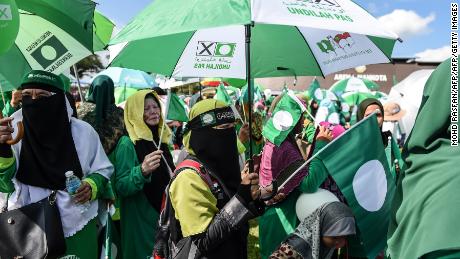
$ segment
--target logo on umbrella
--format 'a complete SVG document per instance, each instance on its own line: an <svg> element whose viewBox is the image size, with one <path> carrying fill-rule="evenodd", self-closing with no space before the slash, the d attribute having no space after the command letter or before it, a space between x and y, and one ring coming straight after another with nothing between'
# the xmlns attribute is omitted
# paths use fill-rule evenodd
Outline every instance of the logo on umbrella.
<svg viewBox="0 0 460 259"><path fill-rule="evenodd" d="M198 43L196 55L199 56L221 57L233 57L236 47L236 43L213 42L209 41L198 41Z"/></svg>
<svg viewBox="0 0 460 259"><path fill-rule="evenodd" d="M12 20L11 6L10 5L6 5L2 4L4 5L0 5L0 20Z"/></svg>
<svg viewBox="0 0 460 259"><path fill-rule="evenodd" d="M69 51L56 36L52 36L30 54L43 68L43 69L47 68Z"/></svg>
<svg viewBox="0 0 460 259"><path fill-rule="evenodd" d="M346 54L346 47L351 48L355 43L352 37L349 32L343 32L345 33L340 33L335 35L335 36L328 35L326 38L319 42L317 42L317 45L322 52L326 53L333 52L337 55L337 50L340 49L344 51Z"/></svg>

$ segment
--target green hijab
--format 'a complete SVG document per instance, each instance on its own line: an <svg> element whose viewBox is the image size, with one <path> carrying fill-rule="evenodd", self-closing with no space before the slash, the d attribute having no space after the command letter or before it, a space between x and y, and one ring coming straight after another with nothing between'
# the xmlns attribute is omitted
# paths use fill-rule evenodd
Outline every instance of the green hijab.
<svg viewBox="0 0 460 259"><path fill-rule="evenodd" d="M96 104L96 122L99 126L106 119L106 115L108 110L115 105L114 90L114 84L111 78L105 75L98 75L93 81L88 91L87 96L87 101Z"/></svg>
<svg viewBox="0 0 460 259"><path fill-rule="evenodd" d="M393 258L417 258L434 251L460 248L460 241L458 232L460 228L460 168L457 161L460 157L460 148L451 146L450 98L451 94L450 58L441 64L431 75L425 86L421 105L412 131L403 150L403 158L406 163L405 171L399 178L393 206L393 214L390 220L390 226L388 240L388 254Z"/></svg>
<svg viewBox="0 0 460 259"><path fill-rule="evenodd" d="M383 117L383 110L384 112L383 106L380 101L374 98L368 98L364 100L359 104L357 114L357 120L360 121L364 118L364 115L367 107L374 104L379 106L380 109Z"/></svg>

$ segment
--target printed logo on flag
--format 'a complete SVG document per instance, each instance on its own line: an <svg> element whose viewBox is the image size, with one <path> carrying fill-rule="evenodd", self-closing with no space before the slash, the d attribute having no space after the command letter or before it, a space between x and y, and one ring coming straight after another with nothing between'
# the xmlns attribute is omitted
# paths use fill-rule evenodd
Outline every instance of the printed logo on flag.
<svg viewBox="0 0 460 259"><path fill-rule="evenodd" d="M291 114L287 111L279 111L275 113L273 117L273 124L276 130L277 129L279 131L285 131L290 129L293 125L294 120Z"/></svg>
<svg viewBox="0 0 460 259"><path fill-rule="evenodd" d="M211 42L209 41L198 41L198 43L196 55L199 56L221 57L233 57L235 51L236 45L236 43Z"/></svg>
<svg viewBox="0 0 460 259"><path fill-rule="evenodd" d="M0 20L12 20L11 6L9 5L4 4L0 4Z"/></svg>
<svg viewBox="0 0 460 259"><path fill-rule="evenodd" d="M50 38L39 47L34 50L31 54L31 55L44 69L47 68L66 53L68 52L68 49L58 40L56 36L51 36Z"/></svg>

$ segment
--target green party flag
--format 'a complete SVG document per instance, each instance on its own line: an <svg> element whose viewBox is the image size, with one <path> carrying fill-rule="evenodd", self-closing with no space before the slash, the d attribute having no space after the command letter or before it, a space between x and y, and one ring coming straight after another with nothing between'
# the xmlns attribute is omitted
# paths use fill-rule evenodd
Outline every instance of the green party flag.
<svg viewBox="0 0 460 259"><path fill-rule="evenodd" d="M318 99L319 100L322 100L322 93L317 92L320 88L320 86L319 81L315 78L311 83L307 91L307 93L308 97L315 100L319 103ZM318 96L321 96L321 98L316 97Z"/></svg>
<svg viewBox="0 0 460 259"><path fill-rule="evenodd" d="M185 122L189 121L188 120L188 118L187 113L183 104L178 96L170 91L168 91L168 100L166 112L167 112L166 119L171 120Z"/></svg>
<svg viewBox="0 0 460 259"><path fill-rule="evenodd" d="M256 84L255 85L253 79L251 83L252 89L251 87L252 93L252 103L255 103L262 99L263 92L260 85ZM249 101L248 86L247 84L241 88L241 96L240 98L242 102L247 104Z"/></svg>
<svg viewBox="0 0 460 259"><path fill-rule="evenodd" d="M306 109L302 102L293 94L293 93L287 92L289 93L284 93L280 100L273 111L272 116L267 122L263 129L263 136L273 143L278 146L282 143L295 126L301 117L301 116L306 110Z"/></svg>
<svg viewBox="0 0 460 259"><path fill-rule="evenodd" d="M214 99L222 101L229 105L233 104L232 103L232 99L227 92L223 84L220 84L217 88L216 94L214 98Z"/></svg>
<svg viewBox="0 0 460 259"><path fill-rule="evenodd" d="M123 86L121 87L115 87L114 91L115 101L115 102L117 105L125 101L130 96L136 93L136 92L140 89Z"/></svg>
<svg viewBox="0 0 460 259"><path fill-rule="evenodd" d="M318 155L344 195L355 217L358 229L356 237L350 239L351 256L355 256L373 258L385 248L390 214L390 209L395 190L395 185L389 169L381 136L375 113L355 125L325 147Z"/></svg>

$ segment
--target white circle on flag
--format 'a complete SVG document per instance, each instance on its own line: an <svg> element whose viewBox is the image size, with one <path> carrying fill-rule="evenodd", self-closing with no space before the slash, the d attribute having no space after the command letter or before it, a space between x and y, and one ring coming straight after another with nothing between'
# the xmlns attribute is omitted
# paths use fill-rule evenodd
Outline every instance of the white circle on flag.
<svg viewBox="0 0 460 259"><path fill-rule="evenodd" d="M55 49L52 46L46 45L41 48L41 53L44 58L48 60L52 60L56 59L57 55L57 53Z"/></svg>
<svg viewBox="0 0 460 259"><path fill-rule="evenodd" d="M373 212L380 210L384 203L387 191L387 181L385 171L383 166L380 161L376 160L371 160L362 165L358 170L355 175L353 181L353 189L356 199L361 207L368 211Z"/></svg>
<svg viewBox="0 0 460 259"><path fill-rule="evenodd" d="M293 118L291 114L289 112L285 111L279 111L275 113L273 117L273 124L276 129L280 131L285 131L289 129L293 124Z"/></svg>
<svg viewBox="0 0 460 259"><path fill-rule="evenodd" d="M220 50L218 50L221 55L226 55L230 54L230 53L232 49L229 45L221 45L219 49Z"/></svg>
<svg viewBox="0 0 460 259"><path fill-rule="evenodd" d="M322 90L319 88L318 88L314 91L314 95L316 99L321 100L324 98Z"/></svg>
<svg viewBox="0 0 460 259"><path fill-rule="evenodd" d="M331 113L328 117L328 122L334 124L340 124L340 118L338 113L334 112L335 113Z"/></svg>

